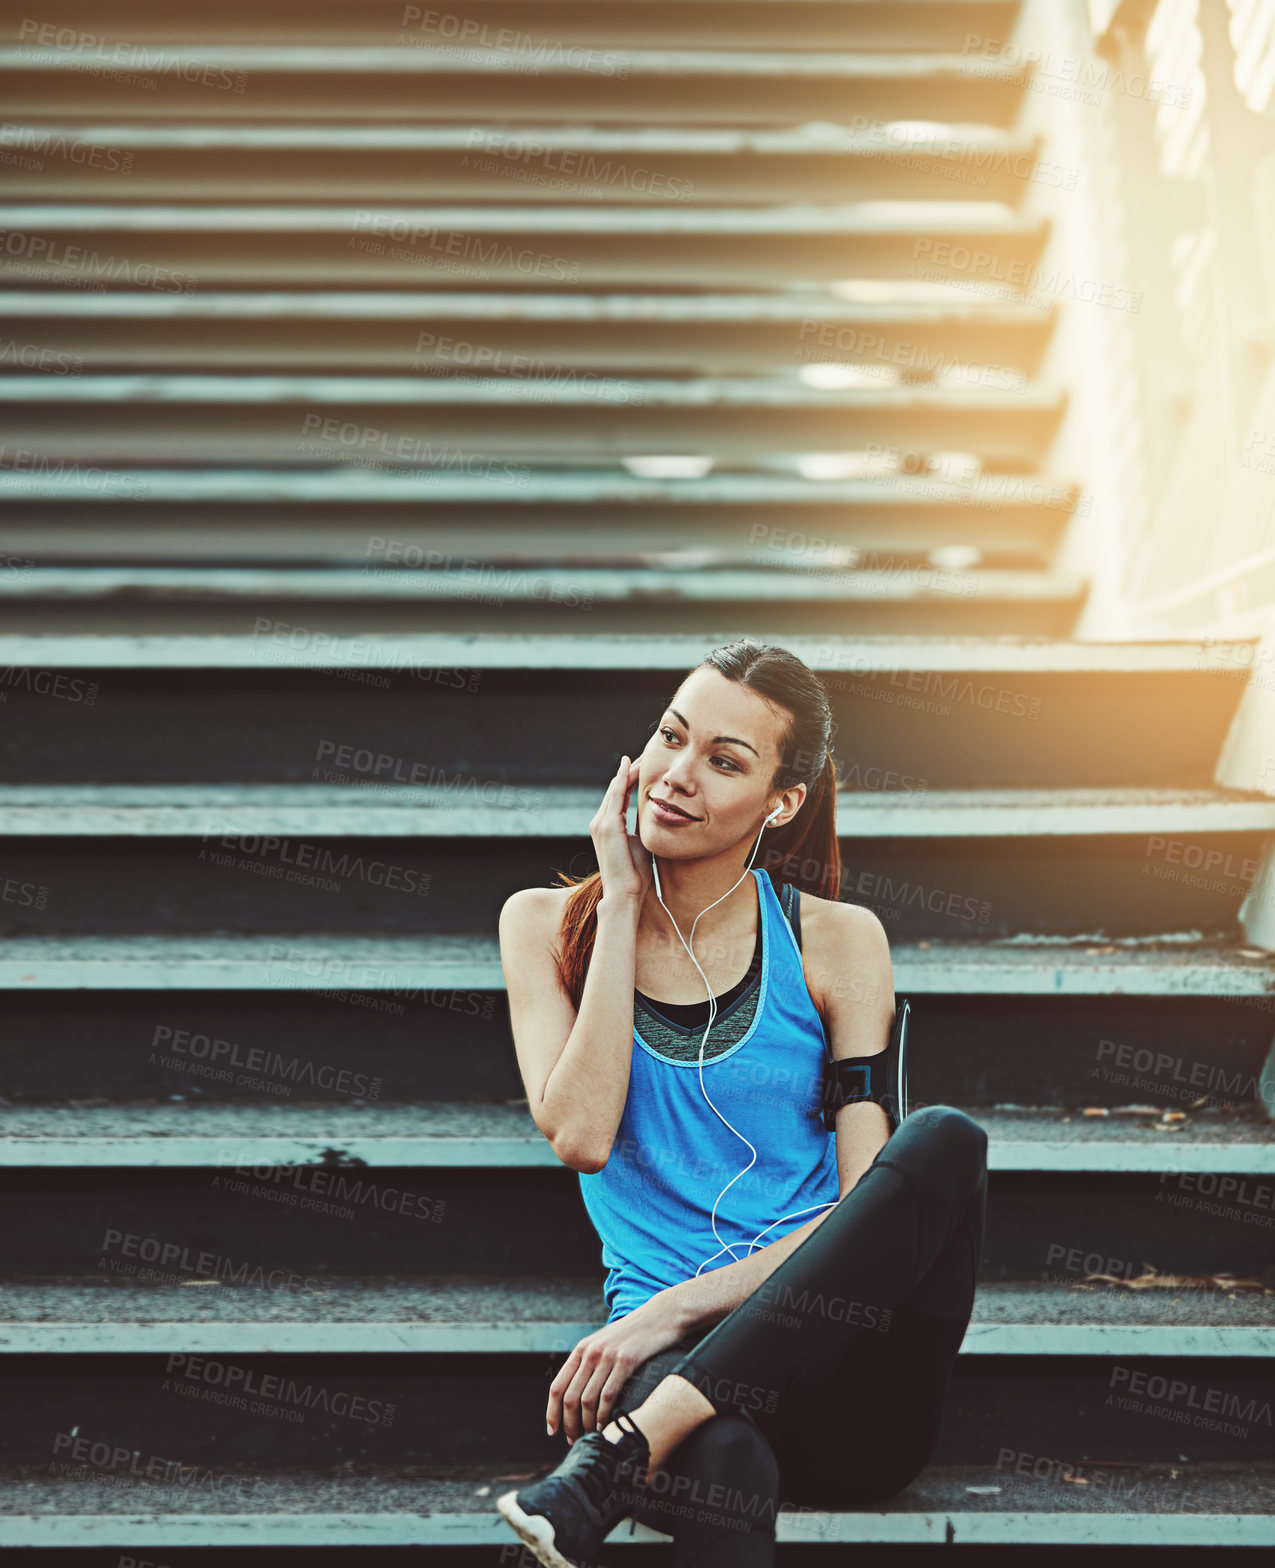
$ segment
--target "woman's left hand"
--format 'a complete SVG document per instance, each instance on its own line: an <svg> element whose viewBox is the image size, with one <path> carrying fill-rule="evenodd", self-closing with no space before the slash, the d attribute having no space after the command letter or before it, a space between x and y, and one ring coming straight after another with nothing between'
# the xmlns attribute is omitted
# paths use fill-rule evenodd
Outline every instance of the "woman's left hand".
<svg viewBox="0 0 1275 1568"><path fill-rule="evenodd" d="M668 1291L659 1293L634 1311L588 1335L578 1343L550 1385L546 1416L549 1433L557 1432L560 1421L570 1443L582 1434L603 1428L609 1423L616 1403L628 1378L642 1363L679 1340L685 1327L666 1299Z"/></svg>

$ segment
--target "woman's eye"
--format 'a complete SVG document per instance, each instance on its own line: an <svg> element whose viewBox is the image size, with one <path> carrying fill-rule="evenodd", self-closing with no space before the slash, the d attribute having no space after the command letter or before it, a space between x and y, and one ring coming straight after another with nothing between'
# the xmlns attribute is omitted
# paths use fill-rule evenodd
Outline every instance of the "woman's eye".
<svg viewBox="0 0 1275 1568"><path fill-rule="evenodd" d="M727 769L731 771L742 771L738 763L729 757L718 755L711 760L716 763L725 764ZM658 732L661 737L668 741L678 741L678 735L667 726L661 726Z"/></svg>

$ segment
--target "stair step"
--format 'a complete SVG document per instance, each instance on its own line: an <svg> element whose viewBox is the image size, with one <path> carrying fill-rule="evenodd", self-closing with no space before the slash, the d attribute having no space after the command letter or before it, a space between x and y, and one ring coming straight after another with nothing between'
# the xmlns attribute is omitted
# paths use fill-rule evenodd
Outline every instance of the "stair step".
<svg viewBox="0 0 1275 1568"><path fill-rule="evenodd" d="M616 635L611 606L591 635L443 634L386 636L356 625L348 635L330 623L345 607L330 603L315 617L298 602L271 616L263 605L235 609L251 636L191 637L191 608L149 606L182 622L180 635L88 636L84 626L97 607L78 600L40 604L29 613L66 618L67 634L13 635L21 603L8 601L9 634L0 638L0 686L8 744L0 758L0 776L15 784L81 784L87 748L98 783L177 784L314 783L323 739L402 758L406 735L433 737L420 755L449 779L458 775L537 789L549 783L600 789L622 753L638 751L679 678L699 663L714 645L707 635ZM1002 636L846 636L844 621L825 639L812 634L812 606L804 605L802 627L782 642L822 678L838 725L838 766L846 787L863 789L998 788L1210 788L1219 753L1247 682L1262 669L1254 641L1162 643L1074 642ZM770 616L760 612L744 630L762 635ZM1168 914L1154 929L1183 929ZM551 881L536 867L527 883ZM694 600L685 613L708 618Z"/></svg>
<svg viewBox="0 0 1275 1568"><path fill-rule="evenodd" d="M172 1460L158 1466L155 1483L121 1487L118 1474L92 1474L92 1444L86 1441L84 1461L68 1443L64 1463L85 1478L27 1470L0 1487L0 1546L172 1550L183 1548L510 1547L516 1538L495 1510L495 1498L529 1476L497 1465L454 1479L432 1479L414 1465L397 1471L383 1463L353 1471L276 1473L218 1466L181 1476ZM786 1504L778 1512L776 1538L780 1544L882 1543L1036 1548L1064 1537L1071 1547L1241 1548L1275 1545L1275 1468L1268 1464L1130 1464L1064 1460L1011 1452L1005 1464L931 1467L889 1501L842 1512ZM626 1519L610 1533L608 1547L663 1542L663 1534ZM165 1478L181 1479L169 1497L162 1490Z"/></svg>
<svg viewBox="0 0 1275 1568"><path fill-rule="evenodd" d="M396 44L403 53L429 53L450 45L506 68L508 54L523 67L568 72L570 80L606 65L592 57L593 49L718 48L725 32L736 47L754 50L854 50L968 53L970 32L976 32L990 59L1013 34L1020 0L786 0L782 16L763 0L649 0L640 7L609 0L538 0L534 20L507 0L468 0L463 16L392 5L351 13L342 0L313 0L301 17L287 0L234 0L198 18L176 13L161 0L103 7L85 0L69 0L58 24L98 30L88 36L184 46L198 57L215 44ZM14 19L0 36L37 47L47 35Z"/></svg>
<svg viewBox="0 0 1275 1568"><path fill-rule="evenodd" d="M316 1166L354 1180L363 1169L447 1167L564 1169L522 1103L359 1104L348 1106L290 1104L65 1104L0 1107L0 1166L48 1169L142 1169ZM989 1170L1040 1173L1224 1172L1236 1176L1275 1175L1275 1123L1210 1111L1182 1124L1166 1124L1157 1116L1091 1118L1059 1111L975 1107L971 1112L989 1134Z"/></svg>
<svg viewBox="0 0 1275 1568"><path fill-rule="evenodd" d="M298 292L184 294L15 290L0 293L0 316L22 325L45 355L39 365L59 368L64 353L77 374L108 369L270 371L323 369L505 374L539 378L551 366L581 367L605 372L686 369L722 375L807 365L865 363L881 381L964 369L1009 388L1036 369L1055 322L1058 302L1012 304L993 300L856 299L848 284L842 292L814 290L788 294L627 295ZM188 490L226 477L180 472L151 475L150 495L184 479ZM340 478L365 490L413 481L357 470ZM306 478L267 473L243 478L274 490ZM19 345L0 358L3 372L23 368ZM604 487L607 476L567 475L561 482ZM919 481L895 474L894 483L928 494ZM694 481L678 481L678 488L694 494ZM455 486L463 476L443 476L442 484Z"/></svg>
<svg viewBox="0 0 1275 1568"><path fill-rule="evenodd" d="M525 124L506 116L492 124L489 111L473 125L366 127L226 125L170 125L9 123L2 139L17 155L0 166L0 196L4 199L141 202L522 202L603 201L644 206L799 201L978 201L1017 206L1036 177L1041 138L1013 132L932 126L903 135L834 125L758 129L608 128Z"/></svg>
<svg viewBox="0 0 1275 1568"><path fill-rule="evenodd" d="M0 535L6 553L39 565L78 564L354 566L384 574L445 564L460 539L495 564L658 567L901 571L911 567L966 568L1047 568L1069 516L1082 507L1076 486L1054 480L997 474L967 485L884 477L845 482L721 474L698 481L649 482L616 473L553 474L528 470L517 485L459 484L455 476L427 470L414 475L316 469L264 474L87 469L63 462L41 473L0 471L0 496L7 508Z"/></svg>
<svg viewBox="0 0 1275 1568"><path fill-rule="evenodd" d="M494 612L509 630L550 636L582 627L593 612L602 611L588 626L607 619L608 632L666 627L671 635L703 628L707 647L749 633L775 642L794 632L857 630L866 635L921 630L937 635L1007 631L1024 635L1065 635L1075 622L1083 601L1083 586L1075 579L1046 579L1039 593L955 594L911 588L903 595L861 593L774 600L760 590L746 598L644 597L569 602L573 588L554 587L546 577L544 595L512 598L488 587L464 596L430 599L427 612L416 597L318 599L230 598L120 592L91 598L25 595L5 602L5 618L12 631L54 636L73 631L110 635L176 635L196 627L206 635L248 635L265 622L273 626L322 618L325 637L350 638L412 632L426 619L434 628L463 634L489 624Z"/></svg>
<svg viewBox="0 0 1275 1568"><path fill-rule="evenodd" d="M560 376L532 380L508 377L63 376L0 376L0 408L5 409L6 440L49 461L81 459L96 466L159 461L366 463L399 468L455 465L458 453L513 489L525 481L529 458L543 466L571 458L616 459L643 451L750 461L759 452L806 452L846 448L976 452L986 467L1030 472L1039 466L1061 418L1066 398L1054 388L1030 385L1016 392L986 387L873 386L831 390L779 378L615 379L589 383Z"/></svg>
<svg viewBox="0 0 1275 1568"><path fill-rule="evenodd" d="M0 949L0 991L270 991L279 989L390 992L400 997L445 989L500 993L505 989L496 936L448 935L425 932L409 936L293 935L268 944L251 934L93 936L8 938ZM1166 935L1085 942L1035 938L1001 941L934 941L890 945L895 991L899 996L1223 997L1275 1005L1275 955Z"/></svg>
<svg viewBox="0 0 1275 1568"><path fill-rule="evenodd" d="M330 206L7 204L0 207L0 229L19 232L24 243L7 247L10 286L97 281L185 294L216 287L336 288L441 285L667 287L702 282L713 290L864 278L959 282L975 293L1003 285L1012 293L1027 285L1050 232L1047 219L1009 214L951 211L951 203L874 203L667 210L614 206L429 206L365 208Z"/></svg>
<svg viewBox="0 0 1275 1568"><path fill-rule="evenodd" d="M4 619L12 631L52 637L75 632L112 636L177 635L197 627L203 635L245 636L265 623L273 627L323 620L323 636L344 639L411 633L425 621L438 631L471 632L489 624L494 613L508 630L552 637L606 620L609 632L666 627L671 635L704 630L704 648L748 634L779 642L796 632L855 630L868 636L920 630L940 636L1006 631L1023 635L1062 636L1074 625L1083 601L1075 579L1048 579L1042 593L980 595L910 589L904 597L891 594L772 599L761 591L746 599L640 598L567 602L573 589L553 588L546 577L544 597L511 598L489 588L461 597L431 599L427 608L415 597L340 599L211 598L121 593L87 598L26 596L4 600Z"/></svg>
<svg viewBox="0 0 1275 1568"><path fill-rule="evenodd" d="M289 831L252 831L235 804L174 812L106 808L88 820L89 834L63 836L60 815L32 806L26 816L31 832L7 839L3 926L7 937L171 932L191 936L235 929L280 943L315 928L315 896L322 896L321 921L354 935L489 932L513 889L551 884L555 869L591 870L585 831L599 788L521 782L419 764L428 777L444 776L425 805L418 794L399 810L396 784L384 785L395 805L369 808L359 798L361 774L350 757L344 801L316 812L275 809L258 814L253 825ZM900 799L863 789L839 835L844 848L836 896L874 910L893 941L1026 936L1097 940L1170 932L1212 940L1237 938L1242 908L1250 900L1275 821L1275 802L1261 794L1199 804L1170 795L1162 815L1140 795L1107 791L1070 812L1054 803L987 809L979 791L962 811L920 792ZM306 772L324 775L312 740Z"/></svg>
<svg viewBox="0 0 1275 1568"><path fill-rule="evenodd" d="M534 635L606 635L664 627L672 634L700 630L717 642L746 633L774 639L825 629L829 635L853 629L866 635L920 630L939 635L1009 632L1024 635L1065 635L1075 622L1088 588L1084 578L1045 571L963 570L902 563L889 570L730 569L694 572L683 569L496 566L450 549L446 557L453 569L426 572L377 567L370 571L243 568L77 567L24 568L6 576L1 594L10 631L41 634L176 635L198 628L204 635L255 635L265 628L322 617L324 638L354 638L412 633L425 619L435 632L478 633L497 613L504 629Z"/></svg>
<svg viewBox="0 0 1275 1568"><path fill-rule="evenodd" d="M207 1288L97 1275L38 1283L0 1283L0 1354L188 1355L549 1354L571 1346L606 1321L606 1308L597 1282L559 1278L505 1280L466 1276L428 1280L331 1278L305 1295L208 1284ZM1173 1289L1087 1284L1079 1271L1073 1288L1038 1282L980 1281L961 1355L1221 1357L1275 1355L1275 1284L1261 1290L1190 1287L1175 1295Z"/></svg>
<svg viewBox="0 0 1275 1568"><path fill-rule="evenodd" d="M599 1240L583 1209L577 1175L557 1162L523 1106L446 1106L435 1100L426 1110L395 1106L401 1137L359 1134L352 1110L343 1129L321 1108L294 1107L295 1138L280 1132L238 1138L227 1132L224 1107L125 1106L114 1119L66 1102L39 1110L47 1139L8 1140L0 1175L0 1207L6 1234L6 1279L46 1284L65 1277L156 1278L175 1284L213 1277L267 1293L308 1292L341 1277L396 1277L407 1263L417 1277L489 1276L597 1280ZM1047 1117L999 1110L977 1114L991 1137L988 1230L979 1273L986 1279L1038 1280L1069 1289L1094 1270L1132 1281L1152 1269L1159 1275L1204 1277L1225 1274L1274 1285L1270 1240L1272 1147L1267 1124L1214 1114L1196 1117L1184 1133L1122 1128L1077 1142L998 1141L1001 1128ZM479 1144L453 1129L480 1125L494 1108L504 1131ZM1015 1358L1004 1354L972 1362L1013 1385ZM151 1136L138 1109L165 1120L174 1136ZM185 1124L227 1135L182 1139L177 1115L184 1110ZM454 1111L451 1134L429 1138L443 1111ZM103 1139L90 1130L103 1124L128 1136ZM1076 1126L1054 1113L1055 1129L1068 1134ZM388 1121L379 1105L364 1128ZM715 1251L707 1224L703 1256ZM372 1163L323 1163L340 1157ZM318 1127L331 1138L306 1137Z"/></svg>
<svg viewBox="0 0 1275 1568"><path fill-rule="evenodd" d="M777 49L631 48L592 56L578 49L570 56L525 37L521 48L459 48L423 33L420 48L366 44L366 33L342 47L203 42L156 52L155 90L131 93L107 72L86 74L69 53L38 44L39 32L26 31L29 42L0 49L0 80L10 119L119 115L135 122L161 117L223 123L243 116L248 82L254 119L334 123L435 119L482 123L496 100L510 119L661 124L788 124L819 120L845 124L847 103L854 104L854 124L918 121L1012 125L1035 68L1032 61L1003 62L967 53L800 53L789 35ZM720 30L699 42L720 46Z"/></svg>
<svg viewBox="0 0 1275 1568"><path fill-rule="evenodd" d="M118 670L260 670L263 664L286 670L360 669L377 662L386 669L450 671L523 671L688 672L706 653L703 635L662 636L634 634L589 638L484 632L463 634L421 634L361 639L282 639L265 649L257 637L62 636L50 637L0 635L0 667ZM841 637L792 637L784 645L820 675L885 673L1098 676L1193 674L1248 677L1258 645L1254 635L1221 640L1085 641L1052 638L923 636Z"/></svg>
<svg viewBox="0 0 1275 1568"><path fill-rule="evenodd" d="M596 791L564 786L516 787L463 779L459 796L447 786L399 782L401 771L391 758L362 790L357 774L347 784L253 784L237 786L121 785L0 785L0 833L4 836L143 836L288 834L312 837L504 837L585 835L597 805ZM1062 790L1022 789L888 791L843 790L837 796L836 823L839 838L986 838L1275 832L1275 798L1255 791L1114 788ZM472 787L481 795L509 796L486 804L464 803ZM1208 870L1222 868L1226 854L1220 850Z"/></svg>
<svg viewBox="0 0 1275 1568"><path fill-rule="evenodd" d="M499 566L449 553L456 570L379 567L372 570L117 566L28 568L0 579L0 599L32 601L94 600L114 597L213 604L405 600L433 604L471 604L476 596L495 595L502 602L577 610L633 608L649 611L659 604L714 606L757 603L798 605L970 600L981 610L991 601L1077 604L1087 588L1083 578L1046 572L970 571L904 566L894 571L846 568L830 572L719 569L696 572L635 568L613 569L567 566L543 569Z"/></svg>

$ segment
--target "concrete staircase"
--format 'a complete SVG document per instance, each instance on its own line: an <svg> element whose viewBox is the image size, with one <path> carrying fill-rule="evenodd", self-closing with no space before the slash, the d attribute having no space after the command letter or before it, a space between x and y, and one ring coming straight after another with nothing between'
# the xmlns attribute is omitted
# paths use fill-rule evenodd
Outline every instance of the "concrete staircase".
<svg viewBox="0 0 1275 1568"><path fill-rule="evenodd" d="M1051 225L1023 196L1042 148L1016 128L1030 75L971 54L968 38L1012 36L1016 4L857 0L468 3L463 18L424 7L227 3L201 15L148 1L4 24L5 104L0 495L0 982L8 1003L0 1126L2 1544L45 1561L207 1563L221 1553L511 1562L495 1493L561 1457L538 1424L547 1380L603 1312L598 1251L575 1185L529 1120L508 1031L494 923L510 891L590 867L587 824L608 769L641 746L670 689L715 643L742 632L781 639L825 677L837 713L844 898L874 907L891 935L896 991L914 1003L916 1096L969 1109L990 1131L989 1227L980 1290L933 1465L884 1509L782 1514L781 1560L837 1562L844 1542L902 1561L957 1543L982 1562L1024 1545L1203 1554L1275 1546L1274 955L1247 946L1237 912L1275 827L1275 802L1212 782L1242 688L1224 647L1073 640L1086 583L1055 563L1081 488L1051 457L1071 390L1040 375L1058 313L1009 296L918 288L967 278L972 249L1013 279L1045 249ZM619 1561L666 1558L663 1538L624 1523L607 1549Z"/></svg>

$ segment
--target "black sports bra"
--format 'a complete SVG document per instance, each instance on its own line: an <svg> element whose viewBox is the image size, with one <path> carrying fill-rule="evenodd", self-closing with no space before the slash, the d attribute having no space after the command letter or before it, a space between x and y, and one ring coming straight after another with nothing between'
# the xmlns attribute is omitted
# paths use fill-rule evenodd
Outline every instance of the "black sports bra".
<svg viewBox="0 0 1275 1568"><path fill-rule="evenodd" d="M638 990L637 994L649 1008L660 1016L684 1028L709 1024L709 1004L707 996L703 1001L689 1004L674 1004L656 1000ZM753 954L744 977L727 991L716 997L718 1015L744 994L760 974L763 948L762 927L765 912L760 908ZM787 884L780 887L781 905L788 916L800 950L801 942L799 903L796 886Z"/></svg>

